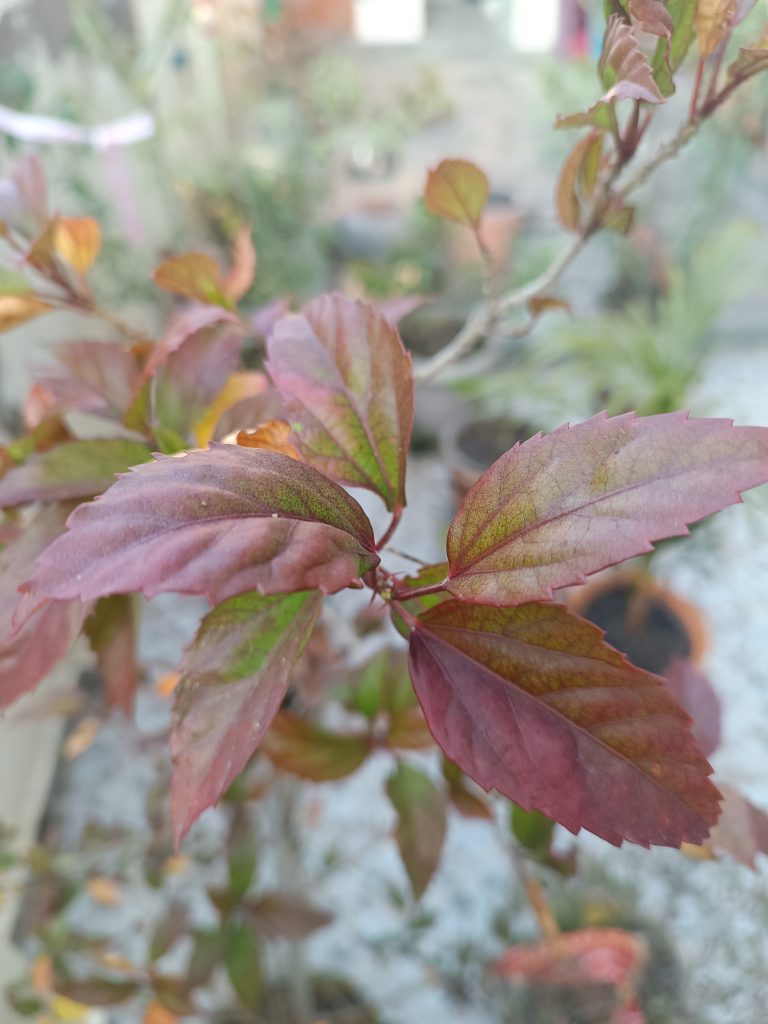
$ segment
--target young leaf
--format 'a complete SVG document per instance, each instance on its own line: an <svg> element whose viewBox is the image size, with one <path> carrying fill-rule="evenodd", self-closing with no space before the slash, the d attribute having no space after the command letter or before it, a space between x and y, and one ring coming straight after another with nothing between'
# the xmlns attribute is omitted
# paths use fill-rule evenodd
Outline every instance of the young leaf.
<svg viewBox="0 0 768 1024"><path fill-rule="evenodd" d="M224 294L234 302L238 302L248 291L253 283L256 271L256 255L253 245L250 226L245 225L236 234L233 246L232 265L224 280L223 287Z"/></svg>
<svg viewBox="0 0 768 1024"><path fill-rule="evenodd" d="M396 837L402 858L415 898L419 899L424 893L439 863L446 831L445 797L423 772L401 762L387 782L387 794L398 815Z"/></svg>
<svg viewBox="0 0 768 1024"><path fill-rule="evenodd" d="M12 619L19 597L17 588L32 572L35 558L63 531L68 509L51 505L38 513L19 537L0 549L0 707L6 707L40 682L60 659L66 655L80 631L89 609L77 601L50 604L37 613L16 633L12 635Z"/></svg>
<svg viewBox="0 0 768 1024"><path fill-rule="evenodd" d="M175 720L171 742L175 768L172 786L172 815L177 848L193 823L206 807L214 805L251 758L279 709L286 692L292 668L308 638L320 607L322 595L315 591L268 597L253 593L233 597L206 615L184 660L176 693Z"/></svg>
<svg viewBox="0 0 768 1024"><path fill-rule="evenodd" d="M474 164L468 161L459 159L449 159L441 161L437 168L429 171L424 196L425 208L434 215L475 229L479 228L489 195L489 182L484 172Z"/></svg>
<svg viewBox="0 0 768 1024"><path fill-rule="evenodd" d="M660 38L652 62L652 68L654 79L665 97L671 96L675 91L674 75L684 60L695 36L695 18L698 0L667 0L667 8L673 24L672 33L670 39Z"/></svg>
<svg viewBox="0 0 768 1024"><path fill-rule="evenodd" d="M89 270L99 253L101 246L101 230L97 221L88 217L69 218L57 217L54 223L54 248L58 257L79 274L84 274Z"/></svg>
<svg viewBox="0 0 768 1024"><path fill-rule="evenodd" d="M157 461L132 469L96 501L79 507L70 518L68 531L46 550L25 590L20 620L47 601L78 597L83 601L118 593L142 592L148 597L170 591L205 595L214 603L253 589L270 594L317 587L327 593L339 590L378 564L371 525L358 503L340 487L311 468L277 453L221 445L177 457L157 456Z"/></svg>
<svg viewBox="0 0 768 1024"><path fill-rule="evenodd" d="M1 294L0 299L0 332L12 329L50 310L50 305L30 294Z"/></svg>
<svg viewBox="0 0 768 1024"><path fill-rule="evenodd" d="M595 155L598 163L602 146L602 132L593 132L579 141L567 158L561 171L556 190L556 206L560 222L566 230L579 231L581 219L581 208L579 182L584 179L589 185L593 180L593 172L596 177Z"/></svg>
<svg viewBox="0 0 768 1024"><path fill-rule="evenodd" d="M429 610L413 626L410 643L410 663L414 686L435 739L449 758L486 790L495 788L525 810L537 809L575 833L584 828L618 846L624 839L642 845L680 846L683 841L701 842L717 819L719 794L708 778L712 770L698 750L688 727L689 721L658 678L636 668L603 641L601 631L555 604L531 604L512 609L472 608L452 600Z"/></svg>
<svg viewBox="0 0 768 1024"><path fill-rule="evenodd" d="M147 461L151 455L146 446L134 441L119 439L75 440L29 457L24 464L6 474L0 482L0 507L9 507L39 501L57 501L65 499L90 497L107 489L114 480L116 474L123 472L130 467Z"/></svg>
<svg viewBox="0 0 768 1024"><path fill-rule="evenodd" d="M296 432L298 447L308 463L341 483L365 487L380 495L390 511L404 506L406 461L413 423L413 382L411 361L397 333L372 306L336 295L323 297L308 304L301 315L286 316L277 326L268 343L268 370L285 401Z"/></svg>
<svg viewBox="0 0 768 1024"><path fill-rule="evenodd" d="M283 711L274 720L261 745L264 752L280 770L314 782L330 781L350 775L362 765L370 751L371 745L368 736L335 733L321 728L288 711Z"/></svg>
<svg viewBox="0 0 768 1024"><path fill-rule="evenodd" d="M225 285L220 267L212 257L200 252L188 252L169 258L157 267L153 276L157 285L167 291L184 296L203 303L226 306L231 302L225 291Z"/></svg>
<svg viewBox="0 0 768 1024"><path fill-rule="evenodd" d="M768 427L735 427L725 419L688 419L686 413L672 413L640 418L631 413L611 418L602 414L574 427L567 426L514 447L493 464L470 491L451 526L447 544L450 572L447 589L461 600L500 606L550 599L554 589L583 582L585 576L623 560L650 551L654 540L687 534L687 525L740 500L740 492L768 481Z"/></svg>
<svg viewBox="0 0 768 1024"><path fill-rule="evenodd" d="M664 97L660 92L653 78L652 70L636 40L632 26L617 15L612 15L608 22L599 63L599 71L605 82L614 81L607 93L602 97L602 102L608 102L613 99L634 99L656 104L664 101Z"/></svg>
<svg viewBox="0 0 768 1024"><path fill-rule="evenodd" d="M116 595L99 600L85 627L85 633L97 658L97 665L105 683L108 705L123 711L127 716L131 715L139 680L139 669L136 658L136 613L134 601L129 595Z"/></svg>
<svg viewBox="0 0 768 1024"><path fill-rule="evenodd" d="M707 57L714 53L728 37L733 29L739 5L739 0L698 0L695 17L695 27L697 39L702 57Z"/></svg>
<svg viewBox="0 0 768 1024"><path fill-rule="evenodd" d="M221 308L203 305L184 309L173 317L164 335L151 350L143 369L143 381L149 381L172 355L179 350L198 333L223 324L229 325L234 331L238 326L238 318L231 312Z"/></svg>
<svg viewBox="0 0 768 1024"><path fill-rule="evenodd" d="M742 794L731 787L723 787L723 804L721 817L712 831L710 845L717 850L727 853L736 860L748 867L755 869L758 854L768 855L768 814L753 804Z"/></svg>
<svg viewBox="0 0 768 1024"><path fill-rule="evenodd" d="M56 359L69 371L66 377L45 377L44 382L68 408L82 409L89 412L116 415L122 418L133 403L139 390L141 381L139 363L134 353L124 345L112 342L90 341L58 343L55 352Z"/></svg>
<svg viewBox="0 0 768 1024"><path fill-rule="evenodd" d="M548 852L551 846L554 829L554 821L536 810L527 811L513 804L511 808L511 826L514 836L526 849L536 852Z"/></svg>
<svg viewBox="0 0 768 1024"><path fill-rule="evenodd" d="M709 758L718 748L721 738L721 706L720 701L709 679L688 660L677 657L664 672L664 677L669 690L680 705L691 717L693 722L692 731L698 745L704 755Z"/></svg>
<svg viewBox="0 0 768 1024"><path fill-rule="evenodd" d="M631 16L638 24L641 30L657 36L670 39L674 30L674 23L671 15L667 8L665 0L629 0L629 12Z"/></svg>

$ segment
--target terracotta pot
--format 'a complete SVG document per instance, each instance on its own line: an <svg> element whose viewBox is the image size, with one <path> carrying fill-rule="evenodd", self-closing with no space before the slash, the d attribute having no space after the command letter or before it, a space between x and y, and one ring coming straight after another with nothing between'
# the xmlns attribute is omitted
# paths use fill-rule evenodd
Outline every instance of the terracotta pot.
<svg viewBox="0 0 768 1024"><path fill-rule="evenodd" d="M315 30L351 36L353 25L353 0L284 0L284 19L291 28Z"/></svg>
<svg viewBox="0 0 768 1024"><path fill-rule="evenodd" d="M593 622L605 630L607 642L626 655L632 663L651 672L663 675L674 658L685 658L699 665L708 646L708 631L699 609L645 573L628 569L602 572L585 586L574 588L568 593L567 602L572 611Z"/></svg>

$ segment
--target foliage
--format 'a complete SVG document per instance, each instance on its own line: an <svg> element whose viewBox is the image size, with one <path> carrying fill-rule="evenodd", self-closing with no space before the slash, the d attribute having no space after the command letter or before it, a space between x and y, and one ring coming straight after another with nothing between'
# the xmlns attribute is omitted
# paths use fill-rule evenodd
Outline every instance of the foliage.
<svg viewBox="0 0 768 1024"><path fill-rule="evenodd" d="M765 66L763 41L741 51L722 77L719 57L744 6L674 3L610 3L599 70L601 97L588 111L560 119L559 127L589 129L565 160L554 198L570 246L538 278L512 293L493 295L497 269L483 236L489 179L469 160L445 160L428 176L425 208L473 232L491 296L436 358L414 367L391 320L375 305L330 294L289 313L284 303L248 314L241 308L260 272L249 228L238 231L227 271L206 251L167 257L153 275L157 286L185 300L160 338L150 338L98 304L89 279L101 242L96 221L50 213L43 170L28 157L6 184L1 237L15 270L0 296L0 326L7 329L63 308L97 317L122 340L64 343L56 372L37 381L24 407L26 434L0 451L1 601L0 704L33 689L83 629L95 652L113 705L130 710L139 675L132 652L135 595L174 592L204 596L211 605L181 663L171 740L174 768L171 816L177 849L202 811L230 793L253 758L265 755L276 771L319 782L343 778L382 750L393 760L386 791L396 821L395 835L414 896L421 897L438 867L449 809L483 820L493 814L479 790L495 790L513 802L512 829L533 860L565 873L572 867L552 851L553 823L621 844L734 848L707 757L716 742L712 702L691 697L705 685L685 667L668 686L607 645L599 630L557 602L560 592L741 500L741 492L768 481L768 430L665 410L649 416L603 414L516 445L493 464L466 496L448 530L446 559L409 577L385 567L406 503L407 456L413 431L415 384L465 356L497 329L523 337L538 319L566 305L553 291L561 272L598 230L627 233L635 214L627 198L664 160L673 156L735 89ZM298 688L325 602L344 590L363 591L408 642L410 683L383 656L346 690L344 728L284 705L292 683ZM296 925L296 909L275 898L248 899L254 855L235 842L228 890L213 896L222 928L200 939L200 961L223 958L241 1005L255 1011L262 1004L261 937L281 914ZM620 990L642 960L642 947L625 934L582 932L565 942L568 964L553 956L556 926L533 879L525 881L546 942L503 958L503 973L595 981L594 947L602 961L620 951ZM626 173L695 35L701 52L687 120L669 146L627 178ZM748 822L737 857L749 863L765 846L764 818L738 795L725 797L726 820ZM365 487L382 501L392 519L379 539L364 509L344 487ZM150 975L155 997L169 1013L185 1013L191 990ZM442 777L433 778L402 753L430 745L429 733L444 755ZM74 411L99 419L100 433L74 426ZM75 983L55 996L87 1003L87 993ZM100 988L96 1002L135 994ZM634 988L620 1010L635 1011Z"/></svg>

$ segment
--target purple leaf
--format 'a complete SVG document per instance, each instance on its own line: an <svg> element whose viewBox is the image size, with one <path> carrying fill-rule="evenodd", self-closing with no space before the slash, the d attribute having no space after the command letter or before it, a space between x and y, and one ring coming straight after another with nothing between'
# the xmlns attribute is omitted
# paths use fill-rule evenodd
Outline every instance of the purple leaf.
<svg viewBox="0 0 768 1024"><path fill-rule="evenodd" d="M290 418L295 421L298 444L306 461L332 478L349 485L365 487L380 495L390 510L405 506L405 468L413 421L413 382L411 361L396 330L372 306L336 295L323 297L308 304L301 315L288 316L278 324L268 343L268 370L284 399Z"/></svg>
<svg viewBox="0 0 768 1024"><path fill-rule="evenodd" d="M95 501L79 507L69 520L69 530L44 553L31 580L26 585L19 620L47 601L78 597L84 601L119 593L142 591L148 598L167 591L205 595L214 603L253 589L269 594L312 588L334 593L378 564L371 525L358 503L344 490L314 470L287 457L263 450L215 444L208 450L172 457L157 456L157 461L135 468Z"/></svg>
<svg viewBox="0 0 768 1024"><path fill-rule="evenodd" d="M6 474L0 481L0 507L9 507L39 501L57 501L66 499L91 497L107 489L118 473L149 459L150 453L146 446L137 442L121 439L96 439L73 441L30 456L24 464Z"/></svg>
<svg viewBox="0 0 768 1024"><path fill-rule="evenodd" d="M701 843L718 817L719 793L708 778L712 770L694 743L686 713L675 703L659 678L636 668L602 640L602 632L557 604L532 604L511 609L479 608L452 601L437 605L411 624L410 663L415 689L433 735L445 754L486 790L495 788L525 810L536 809L576 834L582 827L618 846L624 839L642 845L679 846L684 841Z"/></svg>
<svg viewBox="0 0 768 1024"><path fill-rule="evenodd" d="M54 372L38 378L60 401L65 408L76 409L99 414L122 417L133 403L140 387L141 375L138 360L129 348L113 342L91 341L66 342L57 346L55 353L56 357L68 371L66 375Z"/></svg>
<svg viewBox="0 0 768 1024"><path fill-rule="evenodd" d="M709 679L687 659L675 658L664 672L667 687L679 704L686 710L693 720L693 734L701 750L709 758L719 746L721 738L721 706L720 701Z"/></svg>
<svg viewBox="0 0 768 1024"><path fill-rule="evenodd" d="M13 614L19 599L18 587L31 574L35 559L63 530L68 509L52 505L41 511L27 526L23 533L0 550L0 707L6 707L23 694L34 688L50 671L59 659L66 655L79 632L88 611L79 601L51 603L31 617L19 631L12 635Z"/></svg>
<svg viewBox="0 0 768 1024"><path fill-rule="evenodd" d="M268 597L251 593L229 599L206 616L183 662L176 700L172 747L175 769L172 788L172 814L177 847L201 812L214 804L246 765L280 707L294 665L309 636L321 604L321 595L315 591Z"/></svg>
<svg viewBox="0 0 768 1024"><path fill-rule="evenodd" d="M651 550L654 540L688 534L687 525L740 500L740 492L768 481L768 428L734 426L725 419L690 419L682 412L639 418L631 413L609 419L603 414L574 427L565 426L545 436L538 435L498 459L470 491L451 526L448 537L449 579L446 589L462 600L500 606L550 599L554 589L584 582L585 575Z"/></svg>

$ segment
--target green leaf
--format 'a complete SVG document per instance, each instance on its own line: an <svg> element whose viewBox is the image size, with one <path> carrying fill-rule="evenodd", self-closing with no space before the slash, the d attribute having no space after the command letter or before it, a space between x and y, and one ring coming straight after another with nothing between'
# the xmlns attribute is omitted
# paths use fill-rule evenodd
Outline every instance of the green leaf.
<svg viewBox="0 0 768 1024"><path fill-rule="evenodd" d="M126 471L129 467L147 462L152 456L145 444L117 438L73 441L59 445L44 452L30 455L24 464L6 474L0 482L0 506L7 507L39 501L56 501L74 498L90 497L106 490L114 481L115 475Z"/></svg>
<svg viewBox="0 0 768 1024"><path fill-rule="evenodd" d="M416 702L407 668L406 660L403 651L388 647L374 656L366 663L352 683L347 706L352 710L358 711L371 720L382 711L393 715L415 706Z"/></svg>
<svg viewBox="0 0 768 1024"><path fill-rule="evenodd" d="M371 742L368 735L355 735L336 733L321 728L289 711L283 711L274 719L260 746L276 767L285 772L313 782L322 782L334 780L350 775L362 765L371 750Z"/></svg>
<svg viewBox="0 0 768 1024"><path fill-rule="evenodd" d="M441 162L437 168L429 171L424 196L424 202L427 210L434 215L475 229L479 228L490 191L488 179L484 172L474 164L468 161L459 159L449 159Z"/></svg>
<svg viewBox="0 0 768 1024"><path fill-rule="evenodd" d="M402 859L416 900L422 896L438 866L446 832L445 797L422 771L401 762L387 783L387 794L398 815L396 836Z"/></svg>
<svg viewBox="0 0 768 1024"><path fill-rule="evenodd" d="M253 881L256 869L257 855L254 838L245 828L236 838L229 848L228 860L229 888L233 895L241 897L247 893Z"/></svg>
<svg viewBox="0 0 768 1024"><path fill-rule="evenodd" d="M252 592L225 601L205 617L181 667L181 680L177 687L171 743L175 767L172 786L172 815L177 846L201 811L215 803L245 766L258 746L282 703L293 666L309 637L320 607L322 595L315 591L267 597Z"/></svg>
<svg viewBox="0 0 768 1024"><path fill-rule="evenodd" d="M225 283L220 266L212 257L200 252L188 252L169 258L157 267L153 276L157 285L167 291L199 301L227 307L231 305L231 299L227 296Z"/></svg>
<svg viewBox="0 0 768 1024"><path fill-rule="evenodd" d="M698 0L668 0L667 6L673 25L672 35L668 40L660 38L652 62L653 75L661 93L667 98L675 92L674 75L684 60L695 36L695 18Z"/></svg>
<svg viewBox="0 0 768 1024"><path fill-rule="evenodd" d="M554 830L554 822L546 816L535 810L527 811L512 803L510 810L510 824L515 838L526 848L535 852L548 851L550 847Z"/></svg>
<svg viewBox="0 0 768 1024"><path fill-rule="evenodd" d="M262 983L261 958L261 943L253 927L245 923L234 923L228 927L226 963L229 979L242 1005L249 1010L257 1010L261 1001Z"/></svg>
<svg viewBox="0 0 768 1024"><path fill-rule="evenodd" d="M404 348L397 332L373 306L334 295L322 297L306 305L301 315L289 316L280 321L269 339L267 368L286 404L295 433L294 441L307 463L340 483L368 488L381 496L390 511L404 507L406 463L413 422L413 381L411 359Z"/></svg>

